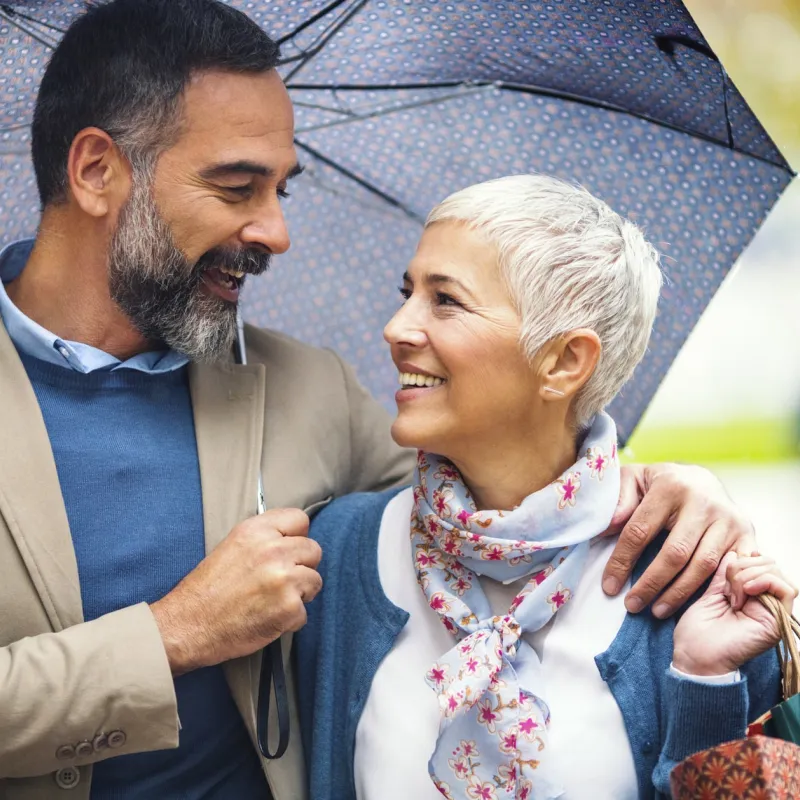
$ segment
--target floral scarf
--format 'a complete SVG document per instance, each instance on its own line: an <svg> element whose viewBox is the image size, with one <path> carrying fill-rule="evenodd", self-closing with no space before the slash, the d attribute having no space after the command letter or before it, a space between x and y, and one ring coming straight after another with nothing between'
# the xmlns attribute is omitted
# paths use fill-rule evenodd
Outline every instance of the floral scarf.
<svg viewBox="0 0 800 800"><path fill-rule="evenodd" d="M429 603L458 642L426 673L426 681L437 694L441 713L439 737L428 767L433 781L445 798L479 800L549 800L562 794L557 778L548 773L547 760L549 714L538 655L521 635L539 630L570 600L582 574L591 540L608 527L619 497L619 479L615 424L607 414L598 414L582 443L580 459L553 483L531 495L512 511L478 511L457 469L446 459L420 452L415 479L411 532L416 575ZM505 583L531 576L504 616L494 616L476 576L481 574Z"/></svg>

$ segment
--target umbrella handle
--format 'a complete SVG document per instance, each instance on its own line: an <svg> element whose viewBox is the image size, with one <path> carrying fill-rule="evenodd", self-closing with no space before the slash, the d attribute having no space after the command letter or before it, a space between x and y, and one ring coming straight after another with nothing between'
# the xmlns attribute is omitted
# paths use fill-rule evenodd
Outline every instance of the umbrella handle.
<svg viewBox="0 0 800 800"><path fill-rule="evenodd" d="M262 650L256 714L257 741L262 756L269 760L278 759L284 754L289 744L290 732L290 723L288 697L281 642L279 637ZM269 745L269 721L270 699L274 690L278 719L278 744L275 751L271 753ZM235 362L245 366L247 362L245 346L243 319L240 312L237 315L237 333L234 351ZM262 477L259 472L257 492L257 510L260 515L266 511L266 507Z"/></svg>
<svg viewBox="0 0 800 800"><path fill-rule="evenodd" d="M800 692L800 653L798 649L797 639L800 635L800 622L773 596L769 594L760 594L758 599L770 612L774 616L781 634L781 640L776 648L781 666L783 699L787 700Z"/></svg>

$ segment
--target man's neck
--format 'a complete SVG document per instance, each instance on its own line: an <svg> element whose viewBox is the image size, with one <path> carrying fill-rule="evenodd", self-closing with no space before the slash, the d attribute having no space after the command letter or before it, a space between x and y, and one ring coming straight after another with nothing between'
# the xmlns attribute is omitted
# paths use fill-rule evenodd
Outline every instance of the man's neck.
<svg viewBox="0 0 800 800"><path fill-rule="evenodd" d="M89 345L124 360L152 348L151 344L139 334L110 297L107 276L107 242L97 235L97 231L71 231L68 236L64 232L65 219L52 219L60 213L47 212L28 261L19 277L6 286L9 298L22 313L60 338Z"/></svg>

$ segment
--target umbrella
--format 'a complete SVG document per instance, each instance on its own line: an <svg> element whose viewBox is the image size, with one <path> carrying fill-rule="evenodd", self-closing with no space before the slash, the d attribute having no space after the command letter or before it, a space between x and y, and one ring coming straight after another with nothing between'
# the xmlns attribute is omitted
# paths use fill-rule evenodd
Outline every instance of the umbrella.
<svg viewBox="0 0 800 800"><path fill-rule="evenodd" d="M380 332L399 302L395 286L413 252L426 212L450 192L474 182L513 173L541 171L581 183L642 226L662 253L667 281L648 354L611 409L623 440L628 437L702 311L794 173L725 73L686 9L678 0L529 0L230 0L281 42L284 61L281 69L296 106L297 146L307 169L285 207L294 245L267 277L250 285L243 300L246 319L337 350L355 366L362 380L390 409L397 379ZM0 6L0 211L3 242L34 232L39 204L28 158L29 124L38 82L51 47L83 4L66 0L20 0Z"/></svg>

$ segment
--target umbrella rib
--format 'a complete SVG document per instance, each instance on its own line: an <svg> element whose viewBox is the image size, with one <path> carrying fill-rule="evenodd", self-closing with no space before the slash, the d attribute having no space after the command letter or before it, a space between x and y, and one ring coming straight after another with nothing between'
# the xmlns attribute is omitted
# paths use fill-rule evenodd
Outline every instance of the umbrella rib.
<svg viewBox="0 0 800 800"><path fill-rule="evenodd" d="M500 81L470 81L470 86L492 85L498 88L567 100L609 111L626 114L633 117L728 149L737 153L781 169L794 178L797 173L785 162L779 162L767 157L746 151L728 142L710 135L658 119L644 113L631 110L609 102L564 91L531 84L523 84ZM308 91L387 91L413 89L433 89L453 87L467 84L463 81L442 81L438 82L420 82L376 84L291 84L287 88Z"/></svg>
<svg viewBox="0 0 800 800"><path fill-rule="evenodd" d="M0 18L4 19L10 24L44 46L50 49L54 49L57 43L44 38L44 35L30 29L17 20L14 15L7 13L5 5L0 8Z"/></svg>
<svg viewBox="0 0 800 800"><path fill-rule="evenodd" d="M627 109L621 106L605 101L588 98L559 90L549 90L545 88L532 85L500 82L499 87L523 93L544 95L580 103L605 110L626 114L641 120L724 147L732 151L779 168L785 171L793 177L797 173L786 163L777 162L770 158L743 150L734 144L729 121L727 117L727 105L723 88L723 97L726 107L726 124L728 136L726 141L705 133L688 129L678 125L657 119L647 114Z"/></svg>
<svg viewBox="0 0 800 800"><path fill-rule="evenodd" d="M278 39L276 43L280 46L327 15L346 2L348 0L335 0L314 14L291 32Z"/></svg>
<svg viewBox="0 0 800 800"><path fill-rule="evenodd" d="M17 17L28 21L35 24L62 34L66 33L66 30L47 22L35 18L14 8L10 5L6 4L1 4L0 7L7 15Z"/></svg>
<svg viewBox="0 0 800 800"><path fill-rule="evenodd" d="M313 110L317 110L349 117L355 116L354 112L346 109L327 106L320 104L316 104L298 100L293 98L292 103L294 107L299 107Z"/></svg>
<svg viewBox="0 0 800 800"><path fill-rule="evenodd" d="M337 21L327 28L308 50L303 55L302 59L289 73L283 81L286 83L308 64L341 29L367 4L368 0L357 0L352 7L341 16Z"/></svg>
<svg viewBox="0 0 800 800"><path fill-rule="evenodd" d="M0 134L14 132L14 131L29 128L31 124L30 122L25 122L21 123L13 124L5 126L0 126Z"/></svg>
<svg viewBox="0 0 800 800"><path fill-rule="evenodd" d="M474 86L467 86L461 91L453 92L448 94L393 106L389 108L384 107L364 114L353 113L350 117L317 124L297 129L296 133L312 132L346 124L387 116L393 113L439 103L453 99L485 91L496 86L491 83Z"/></svg>
<svg viewBox="0 0 800 800"><path fill-rule="evenodd" d="M314 148L296 139L295 144L310 155L324 164L338 172L402 212L413 221L419 224L424 224L423 218L399 200L386 193L367 180L363 178L319 152Z"/></svg>

